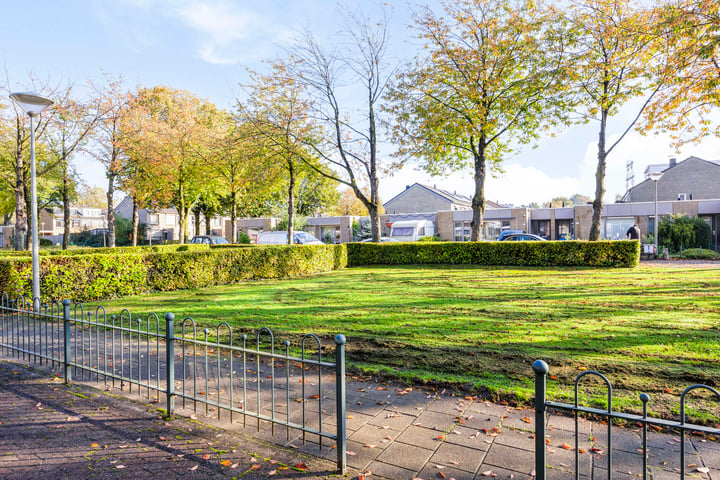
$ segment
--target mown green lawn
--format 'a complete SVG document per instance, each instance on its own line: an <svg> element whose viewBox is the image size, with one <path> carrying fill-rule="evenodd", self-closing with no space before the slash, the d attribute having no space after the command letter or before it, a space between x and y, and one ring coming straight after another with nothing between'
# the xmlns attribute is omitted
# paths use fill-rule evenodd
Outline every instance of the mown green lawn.
<svg viewBox="0 0 720 480"><path fill-rule="evenodd" d="M681 389L695 383L720 385L720 268L662 267L643 265L635 269L513 268L469 266L401 266L357 268L295 280L260 282L126 298L104 303L110 313L128 307L133 314L173 311L177 317L192 316L199 325L211 327L223 320L238 328L235 337L263 326L272 328L276 339L296 339L303 333L314 332L330 345L336 333L347 335L348 364L356 369L407 380L453 384L494 397L526 401L533 395L531 362L542 358L550 364L550 391L555 400L571 393L569 387L582 370L596 370L606 373L619 393L617 405L637 406L640 390L651 394L651 410L666 415L678 410L675 404ZM592 388L585 397L602 404L604 394ZM716 413L705 420L720 416L720 409L713 405Z"/></svg>

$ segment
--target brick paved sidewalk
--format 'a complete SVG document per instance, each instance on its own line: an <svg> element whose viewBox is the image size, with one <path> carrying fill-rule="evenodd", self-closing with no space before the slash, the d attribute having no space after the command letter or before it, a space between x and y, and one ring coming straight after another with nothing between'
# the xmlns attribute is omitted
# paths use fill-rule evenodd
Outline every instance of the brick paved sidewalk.
<svg viewBox="0 0 720 480"><path fill-rule="evenodd" d="M225 431L187 419L163 420L157 411L146 405L80 384L65 386L61 379L41 370L0 359L0 478L5 480L52 479L126 479L177 478L200 479L223 478L263 479L268 478L327 478L334 475L335 464L331 461L309 456L301 452L256 440L246 434Z"/></svg>

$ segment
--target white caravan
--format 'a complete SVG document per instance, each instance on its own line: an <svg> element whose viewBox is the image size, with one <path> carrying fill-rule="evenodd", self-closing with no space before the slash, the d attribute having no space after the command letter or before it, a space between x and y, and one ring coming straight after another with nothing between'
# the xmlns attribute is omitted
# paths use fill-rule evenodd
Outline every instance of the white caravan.
<svg viewBox="0 0 720 480"><path fill-rule="evenodd" d="M406 221L399 221L395 222L391 225L390 238L399 241L416 241L425 237L433 237L435 232L433 222L426 220L410 220Z"/></svg>

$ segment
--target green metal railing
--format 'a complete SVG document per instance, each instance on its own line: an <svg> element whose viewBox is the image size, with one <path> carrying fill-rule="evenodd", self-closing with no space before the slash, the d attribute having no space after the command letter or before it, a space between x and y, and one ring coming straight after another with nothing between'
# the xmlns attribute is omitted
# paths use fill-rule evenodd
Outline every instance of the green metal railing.
<svg viewBox="0 0 720 480"><path fill-rule="evenodd" d="M298 346L299 355L292 355L290 341L282 341L282 351L276 353L274 333L266 327L255 331L254 345L248 345L248 336L243 334L238 345L233 340L233 333L229 324L222 322L214 329L214 340L206 327L200 331L192 318L187 317L176 327L173 313L166 313L163 321L154 313L144 319L134 318L127 309L108 318L102 305L86 313L82 304L75 304L72 313L70 300L43 305L35 298L34 306L22 296L12 299L3 293L0 302L0 350L13 356L61 370L68 384L75 378L103 383L131 391L145 392L149 399L154 392L157 402L164 396L168 417L174 416L177 401L182 401L182 408L204 408L205 415L219 417L226 413L230 422L241 416L246 427L248 417L255 419L259 431L261 422L270 422L273 435L277 425L285 428L288 441L292 430L301 431L304 444L308 434L317 438L318 448L323 449L323 439L334 442L337 449L337 469L346 472L346 443L345 336L335 336L335 362L323 359L324 347L319 337L313 334L306 334ZM326 414L323 401L335 393L335 425L331 425L332 414ZM328 387L327 383L334 383L334 390Z"/></svg>
<svg viewBox="0 0 720 480"><path fill-rule="evenodd" d="M648 455L647 436L648 426L652 425L663 428L676 429L680 431L680 478L684 480L686 471L685 456L686 432L694 432L719 435L720 429L686 423L686 396L696 390L708 390L720 399L720 392L709 386L703 385L692 385L682 392L680 400L680 420L676 421L648 417L647 409L650 396L644 392L638 396L642 403L643 415L636 415L612 411L612 385L607 377L597 371L585 371L576 377L574 392L574 404L560 403L547 400L546 380L549 370L547 363L542 360L536 360L532 366L535 376L535 468L537 480L546 480L547 454L545 441L547 432L546 418L549 409L572 412L574 416L574 430L575 478L580 479L580 465L579 414L587 414L607 420L607 479L611 480L613 475L613 453L612 442L613 420L622 420L639 424L642 428L641 444L639 446L643 459L643 469L641 477L644 480L648 479ZM597 377L607 386L607 409L590 408L578 405L580 382L584 377Z"/></svg>

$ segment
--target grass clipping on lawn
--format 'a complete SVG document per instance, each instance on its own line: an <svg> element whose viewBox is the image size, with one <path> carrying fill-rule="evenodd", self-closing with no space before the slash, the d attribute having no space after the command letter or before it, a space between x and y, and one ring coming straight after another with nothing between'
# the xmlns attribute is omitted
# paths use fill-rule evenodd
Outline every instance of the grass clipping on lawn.
<svg viewBox="0 0 720 480"><path fill-rule="evenodd" d="M335 333L347 335L347 358L349 367L406 381L451 385L492 398L526 403L534 396L531 362L541 358L550 364L549 400L572 401L572 388L576 375L585 370L596 370L608 376L615 392L613 408L640 412L639 393L651 394L650 412L670 418L677 418L679 393L695 382L717 387L720 383L720 268L642 266L632 269L441 266L382 266L352 269L296 279L207 288L120 299L105 304L111 312L127 307L135 314L171 311L178 316L191 316L201 325L211 327L226 320L238 334L269 326L279 341L285 338L296 340L304 333L315 332L330 346ZM712 422L720 417L717 403L701 396L690 399L688 411L695 421ZM581 394L584 403L605 408L606 394L598 382L588 381Z"/></svg>

